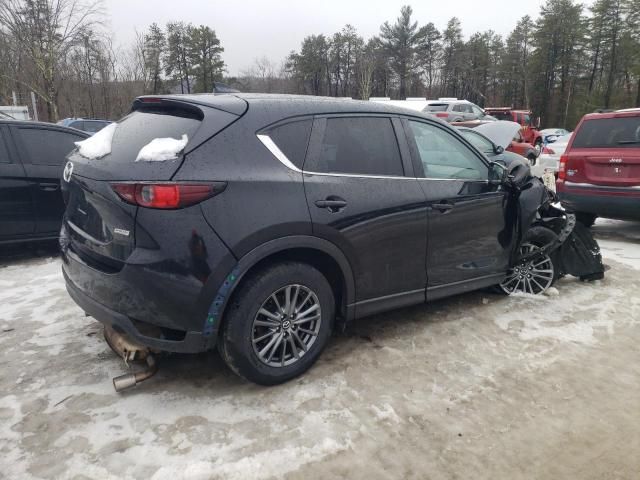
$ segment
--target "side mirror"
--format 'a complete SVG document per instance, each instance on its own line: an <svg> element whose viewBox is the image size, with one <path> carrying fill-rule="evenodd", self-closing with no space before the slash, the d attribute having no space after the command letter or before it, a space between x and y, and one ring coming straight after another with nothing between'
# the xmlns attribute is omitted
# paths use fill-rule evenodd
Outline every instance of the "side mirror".
<svg viewBox="0 0 640 480"><path fill-rule="evenodd" d="M494 148L494 153L497 155L499 155L505 152L504 148L501 146L495 145Z"/></svg>
<svg viewBox="0 0 640 480"><path fill-rule="evenodd" d="M497 162L491 162L489 172L489 183L496 185L507 183L509 177L507 167L501 163Z"/></svg>

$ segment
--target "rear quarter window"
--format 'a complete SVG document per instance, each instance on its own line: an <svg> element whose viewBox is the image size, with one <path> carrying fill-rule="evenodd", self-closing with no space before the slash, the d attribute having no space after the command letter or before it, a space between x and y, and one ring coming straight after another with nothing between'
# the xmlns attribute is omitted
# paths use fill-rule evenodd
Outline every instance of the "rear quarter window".
<svg viewBox="0 0 640 480"><path fill-rule="evenodd" d="M593 119L585 120L580 127L575 133L575 137L572 144L572 148L640 148L640 116L636 117L626 117Z"/></svg>
<svg viewBox="0 0 640 480"><path fill-rule="evenodd" d="M297 167L302 169L307 149L312 125L312 119L307 119L290 122L270 129L267 133L272 140L291 162Z"/></svg>

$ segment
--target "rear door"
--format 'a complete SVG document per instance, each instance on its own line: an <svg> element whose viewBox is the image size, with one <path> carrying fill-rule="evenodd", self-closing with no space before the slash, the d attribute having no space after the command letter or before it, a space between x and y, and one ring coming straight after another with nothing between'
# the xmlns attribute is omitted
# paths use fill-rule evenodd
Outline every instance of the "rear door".
<svg viewBox="0 0 640 480"><path fill-rule="evenodd" d="M489 166L480 154L465 144L458 136L439 125L424 121L404 120L415 162L414 166L419 172L427 201L429 221L427 245L427 301L466 290L498 283L507 270L513 241L513 221L507 218L506 205L506 193L496 186L489 184Z"/></svg>
<svg viewBox="0 0 640 480"><path fill-rule="evenodd" d="M35 218L32 194L32 188L25 171L15 152L8 129L7 125L0 125L0 241L18 238L32 234L35 230Z"/></svg>
<svg viewBox="0 0 640 480"><path fill-rule="evenodd" d="M567 182L617 187L640 186L640 116L620 113L613 118L591 119L585 120L575 133L568 151L569 159L567 166Z"/></svg>
<svg viewBox="0 0 640 480"><path fill-rule="evenodd" d="M426 278L425 266L426 214L422 189L414 176L405 137L399 120L385 116L365 115L317 116L313 128L303 175L307 200L315 235L326 239L337 245L347 256L355 273L357 310L358 315L424 301Z"/></svg>
<svg viewBox="0 0 640 480"><path fill-rule="evenodd" d="M86 135L52 127L44 127L40 125L13 125L12 134L19 150L19 154L32 187L36 219L35 233L46 235L59 233L64 209L60 182L67 155L76 147L74 143L85 139Z"/></svg>

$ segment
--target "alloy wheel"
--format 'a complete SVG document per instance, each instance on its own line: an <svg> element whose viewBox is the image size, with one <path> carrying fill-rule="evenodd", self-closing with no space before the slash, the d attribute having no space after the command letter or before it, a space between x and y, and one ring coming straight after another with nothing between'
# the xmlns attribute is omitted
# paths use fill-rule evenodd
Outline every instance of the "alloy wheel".
<svg viewBox="0 0 640 480"><path fill-rule="evenodd" d="M549 255L545 254L544 256L536 258L527 262L517 264L514 268L510 270L506 278L500 285L504 292L508 294L519 292L534 294L539 294L543 292L552 285L555 272L553 263ZM520 248L520 255L522 256L539 249L539 247L530 243L525 243Z"/></svg>
<svg viewBox="0 0 640 480"><path fill-rule="evenodd" d="M290 365L296 362L306 354L315 342L318 336L322 319L320 303L316 294L304 285L291 284L274 291L262 304L253 321L251 339L254 351L262 363L274 367L282 367Z"/></svg>

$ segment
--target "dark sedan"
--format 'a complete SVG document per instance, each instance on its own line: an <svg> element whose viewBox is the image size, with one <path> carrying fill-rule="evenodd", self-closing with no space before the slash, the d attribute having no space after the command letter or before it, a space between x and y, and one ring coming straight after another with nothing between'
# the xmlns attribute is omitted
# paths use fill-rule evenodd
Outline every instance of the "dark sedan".
<svg viewBox="0 0 640 480"><path fill-rule="evenodd" d="M51 124L25 121L0 120L0 243L8 243L58 238L64 207L60 183L66 155L75 148L74 142L85 140L89 135L79 131Z"/></svg>

